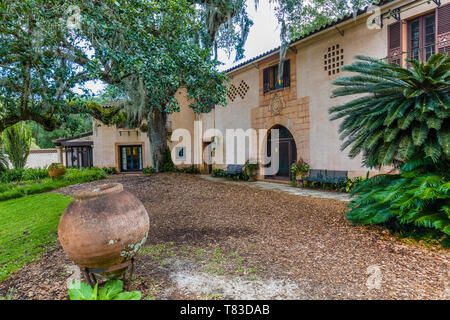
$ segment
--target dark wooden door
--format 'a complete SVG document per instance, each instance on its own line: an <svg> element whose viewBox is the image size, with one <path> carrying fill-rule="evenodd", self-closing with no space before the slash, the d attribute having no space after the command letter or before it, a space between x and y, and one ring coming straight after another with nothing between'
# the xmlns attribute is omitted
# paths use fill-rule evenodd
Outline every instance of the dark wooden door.
<svg viewBox="0 0 450 320"><path fill-rule="evenodd" d="M277 154L279 161L279 168L277 173L275 174L266 175L266 178L270 179L289 180L291 177L291 171L290 169L292 165L297 159L297 153L295 141L288 129L282 126L274 127L280 130L280 137L274 145L274 150ZM270 158L272 155L271 147L272 141L271 134L267 141L267 154Z"/></svg>

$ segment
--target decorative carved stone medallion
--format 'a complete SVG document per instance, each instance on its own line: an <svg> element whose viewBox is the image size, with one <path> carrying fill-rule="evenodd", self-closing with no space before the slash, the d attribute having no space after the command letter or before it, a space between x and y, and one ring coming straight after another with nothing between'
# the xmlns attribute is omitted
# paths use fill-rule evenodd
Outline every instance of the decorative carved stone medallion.
<svg viewBox="0 0 450 320"><path fill-rule="evenodd" d="M279 115L284 107L284 101L282 96L279 92L274 94L273 93L269 107L269 109L272 113L274 115Z"/></svg>

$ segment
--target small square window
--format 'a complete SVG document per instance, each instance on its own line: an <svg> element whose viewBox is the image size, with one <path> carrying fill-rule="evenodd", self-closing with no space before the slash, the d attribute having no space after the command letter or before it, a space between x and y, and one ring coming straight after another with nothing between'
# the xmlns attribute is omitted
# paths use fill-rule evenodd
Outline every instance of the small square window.
<svg viewBox="0 0 450 320"><path fill-rule="evenodd" d="M186 152L185 147L177 147L176 150L176 158L180 160L185 160L186 158Z"/></svg>
<svg viewBox="0 0 450 320"><path fill-rule="evenodd" d="M344 61L343 50L338 43L335 45L331 46L328 48L328 52L324 56L324 70L329 73L327 74L330 76L335 75L340 73L340 67L343 66L343 59Z"/></svg>

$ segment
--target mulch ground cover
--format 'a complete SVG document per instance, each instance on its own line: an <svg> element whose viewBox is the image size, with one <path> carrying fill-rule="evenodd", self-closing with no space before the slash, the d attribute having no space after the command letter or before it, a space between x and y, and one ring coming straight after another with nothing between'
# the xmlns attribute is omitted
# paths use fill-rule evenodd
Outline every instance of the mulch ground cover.
<svg viewBox="0 0 450 320"><path fill-rule="evenodd" d="M120 183L143 202L149 214L151 228L146 246L139 256L135 278L132 284L133 290L141 290L145 299L222 299L248 297L242 293L254 283L259 285L254 297L272 297L267 291L273 290L273 281L285 281L292 288L274 298L303 299L449 299L449 250L405 243L374 227L351 226L345 218L345 203L335 200L310 198L208 181L194 175L171 173L149 175L116 175L109 179ZM59 246L0 283L0 296L13 299L68 299L66 283L70 275L68 268L72 263ZM200 290L197 282L200 275L207 285L217 281L228 282L237 281L236 291L211 289ZM53 192L71 194L106 181L69 186ZM193 281L183 281L191 275Z"/></svg>

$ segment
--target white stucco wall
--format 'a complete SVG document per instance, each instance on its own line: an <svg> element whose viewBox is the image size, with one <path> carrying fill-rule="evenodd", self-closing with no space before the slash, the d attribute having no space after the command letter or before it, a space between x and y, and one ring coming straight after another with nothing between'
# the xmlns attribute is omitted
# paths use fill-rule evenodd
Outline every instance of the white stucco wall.
<svg viewBox="0 0 450 320"><path fill-rule="evenodd" d="M255 66L251 66L229 75L231 82L235 87L239 87L243 80L248 86L248 90L243 98L237 94L233 101L229 98L227 99L228 103L226 106L216 106L214 110L207 114L203 114L201 118L203 122L203 132L210 128L215 128L219 130L223 133L223 141L224 149L223 158L226 163L227 157L226 142L226 129L242 129L245 131L251 128L251 109L252 109L258 106L259 94L259 69ZM247 160L249 155L249 145L247 141L245 151L245 160ZM235 142L235 149L237 144L237 139Z"/></svg>
<svg viewBox="0 0 450 320"><path fill-rule="evenodd" d="M51 163L54 163L59 162L59 158L56 149L42 149L38 150L30 150L30 153L27 159L26 168L44 168L48 167ZM65 165L65 154L63 154L63 161ZM12 167L10 164L10 168Z"/></svg>
<svg viewBox="0 0 450 320"><path fill-rule="evenodd" d="M94 166L101 167L116 167L118 170L120 165L118 151L118 145L142 145L143 167L152 166L150 145L148 135L142 132L138 129L118 129L115 125L111 126L108 126L96 120L93 123L93 158Z"/></svg>

